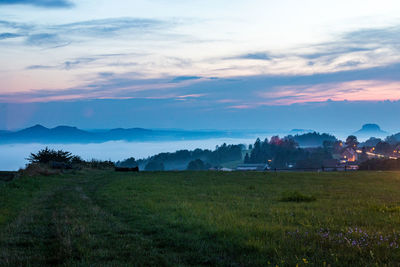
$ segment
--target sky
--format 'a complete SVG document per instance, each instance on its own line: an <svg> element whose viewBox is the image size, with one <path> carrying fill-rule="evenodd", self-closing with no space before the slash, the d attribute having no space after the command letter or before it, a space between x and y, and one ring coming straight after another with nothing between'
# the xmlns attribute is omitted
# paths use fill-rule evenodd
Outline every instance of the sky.
<svg viewBox="0 0 400 267"><path fill-rule="evenodd" d="M400 130L396 120L400 110L400 2L392 0L354 0L350 1L292 0L191 0L138 0L134 1L116 0L0 0L0 129L14 130L40 123L49 127L66 124L86 128L138 127L155 128L210 129L283 129L301 128L328 131L339 128L357 130L364 123L377 123L387 130L395 132Z"/></svg>

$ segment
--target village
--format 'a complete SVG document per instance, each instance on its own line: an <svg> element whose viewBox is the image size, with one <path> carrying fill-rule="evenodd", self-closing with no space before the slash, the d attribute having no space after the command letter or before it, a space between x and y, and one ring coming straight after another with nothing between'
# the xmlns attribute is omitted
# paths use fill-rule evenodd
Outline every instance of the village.
<svg viewBox="0 0 400 267"><path fill-rule="evenodd" d="M225 171L233 170L242 171L313 171L352 171L359 170L362 163L367 163L368 164L374 160L396 160L400 158L400 144L392 144L373 137L360 144L355 136L349 136L344 144L342 141L332 142L324 142L324 148L331 152L331 158L326 158L322 160L320 166L301 167L297 166L295 162L289 162L283 167L279 168L272 166L273 159L269 159L264 163L246 163L240 164L234 169L230 169L224 168ZM313 151L317 148L304 148L305 150ZM369 145L372 141L373 145ZM370 166L366 168L370 170Z"/></svg>

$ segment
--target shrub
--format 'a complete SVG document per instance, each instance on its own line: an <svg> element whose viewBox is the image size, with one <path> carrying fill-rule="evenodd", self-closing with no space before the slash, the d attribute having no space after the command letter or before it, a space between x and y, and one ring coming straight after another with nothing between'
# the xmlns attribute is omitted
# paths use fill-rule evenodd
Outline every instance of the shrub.
<svg viewBox="0 0 400 267"><path fill-rule="evenodd" d="M86 162L79 156L75 155L73 157L72 155L71 162L73 164L82 164Z"/></svg>
<svg viewBox="0 0 400 267"><path fill-rule="evenodd" d="M115 167L115 166L114 162L110 161L105 161L93 159L89 162L87 162L85 163L86 167L88 167L94 169L110 169Z"/></svg>
<svg viewBox="0 0 400 267"><path fill-rule="evenodd" d="M313 196L309 195L305 195L297 191L291 191L289 192L285 192L283 193L281 198L280 201L287 202L309 202L314 201L317 199Z"/></svg>
<svg viewBox="0 0 400 267"><path fill-rule="evenodd" d="M29 163L27 168L32 168L37 169L40 167L42 169L58 169L62 170L71 169L80 169L84 168L99 169L110 169L115 167L114 162L110 161L105 161L92 159L91 161L87 161L83 160L80 156L73 155L69 152L61 150L56 151L47 147L43 149L36 153L32 153L27 159ZM45 174L46 171L41 171ZM30 166L34 164L36 166Z"/></svg>
<svg viewBox="0 0 400 267"><path fill-rule="evenodd" d="M73 157L71 153L66 151L60 150L56 151L47 147L46 148L41 150L37 153L36 154L32 153L31 154L27 159L30 163L39 163L46 164L52 162L57 162L68 163L70 162L72 157Z"/></svg>

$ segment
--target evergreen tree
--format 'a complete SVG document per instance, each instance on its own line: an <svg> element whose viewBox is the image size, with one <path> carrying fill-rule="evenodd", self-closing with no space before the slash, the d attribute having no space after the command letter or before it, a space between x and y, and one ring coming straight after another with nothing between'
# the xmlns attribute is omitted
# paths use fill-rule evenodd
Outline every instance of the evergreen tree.
<svg viewBox="0 0 400 267"><path fill-rule="evenodd" d="M244 160L244 162L245 164L250 163L250 158L248 153L246 153Z"/></svg>

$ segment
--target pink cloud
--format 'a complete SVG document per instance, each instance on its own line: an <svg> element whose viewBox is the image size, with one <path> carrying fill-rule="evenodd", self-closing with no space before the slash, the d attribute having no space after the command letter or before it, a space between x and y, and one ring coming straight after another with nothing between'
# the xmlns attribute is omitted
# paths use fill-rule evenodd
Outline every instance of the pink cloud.
<svg viewBox="0 0 400 267"><path fill-rule="evenodd" d="M285 105L297 103L314 102L321 102L329 100L338 101L348 100L349 101L373 101L396 100L400 100L400 82L396 81L364 80L353 81L340 83L326 83L315 85L288 86L276 87L274 91L261 93L260 96L268 100L262 104L275 105Z"/></svg>
<svg viewBox="0 0 400 267"><path fill-rule="evenodd" d="M178 96L178 98L183 98L181 99L188 98L198 98L203 96L206 94L190 94L186 95Z"/></svg>
<svg viewBox="0 0 400 267"><path fill-rule="evenodd" d="M254 107L255 106L245 105L233 105L235 106L230 106L227 108L234 109L249 109Z"/></svg>
<svg viewBox="0 0 400 267"><path fill-rule="evenodd" d="M231 99L223 99L216 101L219 103L233 103L237 102L237 100Z"/></svg>

